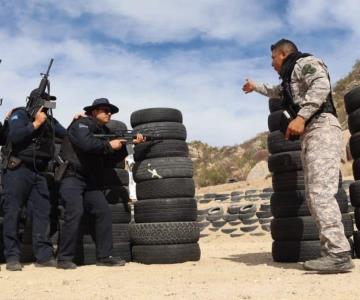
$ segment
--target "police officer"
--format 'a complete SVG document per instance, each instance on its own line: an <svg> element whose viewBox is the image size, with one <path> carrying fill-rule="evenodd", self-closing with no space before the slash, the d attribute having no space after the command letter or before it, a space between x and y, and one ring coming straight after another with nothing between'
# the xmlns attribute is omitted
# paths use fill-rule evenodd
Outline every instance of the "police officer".
<svg viewBox="0 0 360 300"><path fill-rule="evenodd" d="M3 227L4 247L4 253L6 261L6 269L13 271L18 271L22 270L22 266L19 261L20 253L20 245L18 235L18 230L19 216L21 208L27 200L32 208L32 228L33 232L32 241L36 262L35 266L41 267L56 266L56 262L53 256L53 248L48 238L50 210L49 192L46 179L41 172L46 171L48 164L52 157L53 141L53 132L58 137L63 138L67 131L61 126L57 120L49 116L45 108L40 107L33 119L25 108L21 107L13 110L9 119L9 123L8 142L7 147L11 147L11 152L8 158L8 162L5 168L3 179L4 183L3 209L4 213Z"/></svg>
<svg viewBox="0 0 360 300"><path fill-rule="evenodd" d="M326 272L346 272L355 267L351 259L349 242L345 236L339 207L334 196L338 188L342 134L332 99L330 81L327 68L322 60L312 55L299 52L295 44L289 40L283 39L271 46L272 56L272 66L279 73L282 83L276 86L263 85L247 79L242 89L247 93L255 91L268 97L281 98L283 108L289 111L295 112L294 118L288 125L285 136L286 140L292 136L296 137L300 136L302 150L301 156L304 172L306 200L312 215L315 219L319 231L322 250L322 258L305 262L304 267L307 270Z"/></svg>
<svg viewBox="0 0 360 300"><path fill-rule="evenodd" d="M116 259L112 257L112 222L111 211L102 190L101 175L105 167L105 162L106 158L114 154L114 151L122 151L124 159L127 154L125 147L123 147L125 140L117 139L109 141L95 137L94 134L105 134L110 132L105 125L109 122L111 115L116 113L120 110L115 106L109 103L108 99L104 98L100 98L95 100L92 105L84 108L87 117L75 121L68 127L68 134L62 145L61 151L61 155L64 160L69 162L67 170L60 186L60 203L65 207L64 221L59 242L58 261L57 267L63 269L74 269L77 267L73 260L75 254L80 222L83 215L84 210L94 216L95 220L96 253L97 259L97 265L108 266L123 266L125 261ZM142 142L143 137L139 134L134 143Z"/></svg>

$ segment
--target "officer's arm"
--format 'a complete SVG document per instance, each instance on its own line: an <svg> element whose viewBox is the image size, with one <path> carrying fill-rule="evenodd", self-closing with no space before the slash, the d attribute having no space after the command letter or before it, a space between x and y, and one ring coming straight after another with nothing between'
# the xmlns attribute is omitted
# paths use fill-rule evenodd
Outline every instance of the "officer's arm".
<svg viewBox="0 0 360 300"><path fill-rule="evenodd" d="M70 141L77 147L83 151L87 153L96 154L104 154L113 153L112 147L108 141L102 139L96 138L93 135L90 131L87 125L79 122L76 122L69 128L68 133Z"/></svg>
<svg viewBox="0 0 360 300"><path fill-rule="evenodd" d="M55 135L57 137L62 139L66 136L67 132L67 130L54 118Z"/></svg>
<svg viewBox="0 0 360 300"><path fill-rule="evenodd" d="M262 83L258 83L254 82L254 91L255 91L267 97L274 98L280 98L282 91L281 85L277 85L275 86Z"/></svg>
<svg viewBox="0 0 360 300"><path fill-rule="evenodd" d="M299 116L303 117L305 121L309 120L319 109L324 102L326 102L326 99L330 91L330 82L328 77L328 73L323 64L318 61L312 61L302 66L297 63L294 69L294 76L297 76L304 84L308 88L302 100L300 105L301 109L298 113Z"/></svg>
<svg viewBox="0 0 360 300"><path fill-rule="evenodd" d="M20 110L18 111L17 111L13 114L12 115L9 120L9 141L14 144L17 144L28 141L32 139L32 135L35 129L33 124L29 119L29 118L25 112L21 110Z"/></svg>

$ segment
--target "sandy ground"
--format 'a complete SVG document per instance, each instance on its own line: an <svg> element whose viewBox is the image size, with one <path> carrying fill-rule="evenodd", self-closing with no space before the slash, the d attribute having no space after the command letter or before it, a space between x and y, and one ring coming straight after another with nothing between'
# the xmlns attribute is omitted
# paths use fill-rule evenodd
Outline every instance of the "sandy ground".
<svg viewBox="0 0 360 300"><path fill-rule="evenodd" d="M173 299L313 299L360 299L359 283L360 279L360 261L355 261L357 268L352 273L335 275L319 275L303 272L301 264L278 264L272 262L271 253L271 239L269 234L261 236L253 236L248 234L240 237L219 236L213 235L201 239L202 259L198 262L192 262L176 265L143 265L135 263L129 263L124 267L110 268L90 266L81 267L76 270L68 271L53 269L40 269L30 265L26 266L22 272L12 272L6 271L3 265L0 274L0 299L160 299L164 298Z"/></svg>
<svg viewBox="0 0 360 300"><path fill-rule="evenodd" d="M210 236L201 238L200 243L202 254L201 261L174 265L144 265L131 262L124 267L111 268L91 266L80 267L75 270L64 271L51 268L36 268L32 265L26 265L22 272L10 272L5 269L5 265L1 265L0 280L0 299L159 299L274 299L278 300L305 299L360 299L360 260L355 260L356 268L353 272L345 274L329 275L322 275L305 272L300 264L285 264L273 263L271 255L271 235L260 229L252 233L247 233L238 237L233 237L206 229L202 232ZM257 189L270 186L271 182L251 183L240 182L197 190L198 195L211 192L225 193L236 190ZM219 205L219 202L210 202L209 206ZM223 203L224 207L230 203ZM199 208L206 207L201 204Z"/></svg>

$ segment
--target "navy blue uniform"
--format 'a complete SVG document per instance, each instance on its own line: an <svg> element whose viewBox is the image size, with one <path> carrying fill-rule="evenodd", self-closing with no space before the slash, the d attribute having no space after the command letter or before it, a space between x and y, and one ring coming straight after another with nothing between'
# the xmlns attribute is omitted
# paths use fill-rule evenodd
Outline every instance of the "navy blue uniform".
<svg viewBox="0 0 360 300"><path fill-rule="evenodd" d="M21 108L15 110L12 114L9 121L9 127L8 140L12 145L12 156L21 159L21 164L12 169L7 168L4 173L4 193L3 202L4 218L3 225L4 247L4 254L7 262L14 261L18 261L20 256L20 245L18 235L18 230L19 216L22 206L28 201L32 208L33 238L33 249L37 262L42 263L48 261L52 256L52 246L48 238L50 207L49 192L46 179L41 172L46 170L49 161L52 157L52 143L53 127L49 119L35 130L31 118L25 110ZM64 138L66 131L54 118L53 120L55 135L60 138Z"/></svg>
<svg viewBox="0 0 360 300"><path fill-rule="evenodd" d="M112 255L112 222L111 211L102 190L102 172L106 169L106 160L115 153L108 141L94 137L94 134L105 134L110 132L105 126L99 125L93 117L86 117L75 121L68 127L68 136L64 139L61 150L61 155L63 159L69 161L69 166L60 186L60 201L65 209L64 222L61 233L59 246L58 261L70 261L74 258L81 219L85 210L93 217L95 222L96 254L98 259L108 257ZM124 157L127 155L125 147L121 151Z"/></svg>

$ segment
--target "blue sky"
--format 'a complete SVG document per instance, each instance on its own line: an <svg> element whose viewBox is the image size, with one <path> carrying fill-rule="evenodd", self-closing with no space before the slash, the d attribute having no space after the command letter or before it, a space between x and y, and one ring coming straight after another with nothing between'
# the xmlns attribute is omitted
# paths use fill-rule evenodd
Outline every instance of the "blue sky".
<svg viewBox="0 0 360 300"><path fill-rule="evenodd" d="M305 0L254 1L232 0L101 0L54 1L46 0L20 0L8 1L0 0L0 58L4 60L0 67L0 96L4 98L3 114L12 107L23 105L26 97L39 81L39 73L45 69L50 58L55 57L51 78L52 91L59 99L55 115L65 126L69 123L73 114L92 102L96 97L107 97L120 108L120 112L112 118L125 121L129 125L130 113L138 109L152 107L174 107L183 111L184 123L188 130L188 140L200 140L214 146L232 145L240 143L267 129L267 100L259 95L244 95L240 89L245 78L277 84L278 77L271 67L269 45L279 39L285 37L293 40L302 51L312 53L324 59L330 70L333 82L347 74L360 55L359 39L360 35L360 5L354 0L313 1Z"/></svg>

